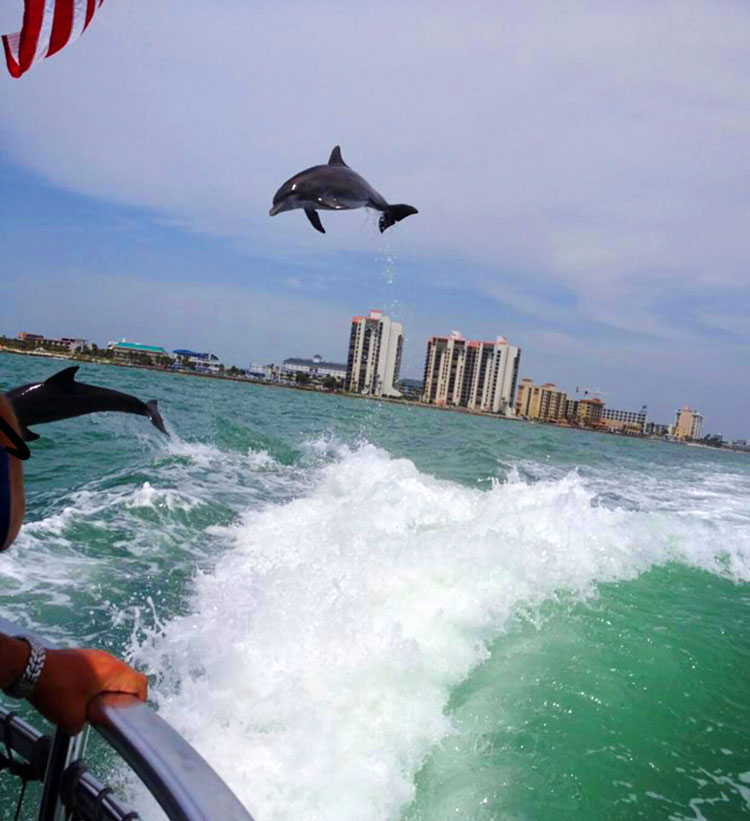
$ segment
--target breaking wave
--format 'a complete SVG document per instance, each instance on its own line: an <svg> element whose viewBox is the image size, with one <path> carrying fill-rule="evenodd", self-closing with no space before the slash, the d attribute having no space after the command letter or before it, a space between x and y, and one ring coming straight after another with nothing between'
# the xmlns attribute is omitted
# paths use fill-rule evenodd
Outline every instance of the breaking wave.
<svg viewBox="0 0 750 821"><path fill-rule="evenodd" d="M725 519L676 511L634 488L632 505L608 504L603 472L595 484L575 472L527 481L514 469L506 482L492 481L486 490L424 475L414 464L367 443L351 448L321 439L303 449L317 465L306 474L305 489L294 498L250 506L232 524L210 526L210 533L223 544L223 554L210 569L197 572L185 614L139 634L133 655L157 677L153 691L161 713L198 748L258 819L395 819L415 794L415 775L432 749L453 731L445 710L451 691L488 657L488 645L521 609L533 609L562 595L581 599L594 596L600 583L632 579L651 567L675 561L738 581L750 579L750 524L745 516L738 525L735 506ZM154 491L140 488L139 501L152 503ZM267 467L266 456L255 456L256 470ZM148 803L140 811L149 818Z"/></svg>

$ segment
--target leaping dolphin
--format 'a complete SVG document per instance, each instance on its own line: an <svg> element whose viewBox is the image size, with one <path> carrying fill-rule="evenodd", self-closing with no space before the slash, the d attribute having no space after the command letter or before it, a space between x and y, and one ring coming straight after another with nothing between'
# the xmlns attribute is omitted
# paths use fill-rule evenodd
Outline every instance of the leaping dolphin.
<svg viewBox="0 0 750 821"><path fill-rule="evenodd" d="M320 165L309 168L295 175L282 185L274 196L270 216L293 209L302 208L315 229L325 234L317 210L349 210L361 207L369 207L380 211L379 228L381 233L393 224L418 211L412 206L404 204L390 204L361 176L346 165L342 158L340 147L336 146L332 151L327 165Z"/></svg>
<svg viewBox="0 0 750 821"><path fill-rule="evenodd" d="M26 384L11 389L5 394L11 403L21 427L22 436L25 441L37 440L40 436L30 430L28 426L62 420L90 413L111 411L136 414L148 417L155 427L168 436L155 399L145 403L134 396L122 392L75 381L75 375L80 366L71 366L53 375L43 382Z"/></svg>

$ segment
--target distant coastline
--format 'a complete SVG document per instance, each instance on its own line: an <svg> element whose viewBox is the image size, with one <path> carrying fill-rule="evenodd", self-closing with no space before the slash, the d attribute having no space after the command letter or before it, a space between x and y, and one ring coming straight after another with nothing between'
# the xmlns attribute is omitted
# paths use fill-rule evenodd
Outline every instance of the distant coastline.
<svg viewBox="0 0 750 821"><path fill-rule="evenodd" d="M511 417L460 407L440 406L410 399L400 399L367 395L339 390L327 390L321 387L294 383L273 382L255 379L244 376L202 372L185 369L167 369L162 367L113 361L107 358L78 353L69 355L44 351L29 351L0 345L0 353L4 353L73 362L97 364L121 368L145 370L154 372L213 380L220 380L236 382L263 387L287 389L355 399L375 401L427 410L453 412L475 417L483 417L505 422L535 424L560 429L571 430L615 436L622 439L647 440L705 448L714 451L725 451L748 454L750 450L728 445L717 447L698 442L680 440L642 434L621 434L611 430L536 420L528 420L517 417Z"/></svg>

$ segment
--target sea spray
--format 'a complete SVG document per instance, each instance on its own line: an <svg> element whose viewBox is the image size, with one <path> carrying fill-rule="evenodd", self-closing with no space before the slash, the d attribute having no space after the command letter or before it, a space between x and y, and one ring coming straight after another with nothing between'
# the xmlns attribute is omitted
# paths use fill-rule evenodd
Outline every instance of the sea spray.
<svg viewBox="0 0 750 821"><path fill-rule="evenodd" d="M633 578L652 566L675 559L722 573L744 566L746 545L725 542L720 555L710 544L711 529L666 514L625 511L592 504L594 495L575 473L556 481L496 483L489 491L468 488L421 474L410 460L393 458L370 444L341 449L338 460L321 468L316 482L306 497L244 513L239 523L221 531L233 545L210 573L197 575L189 615L176 619L140 648L139 657L159 679L155 692L161 713L197 746L259 819L394 819L414 794L414 777L428 752L452 731L444 711L451 693L488 654L488 642L500 635L518 608L533 609L563 593L580 597L595 596L597 583Z"/></svg>

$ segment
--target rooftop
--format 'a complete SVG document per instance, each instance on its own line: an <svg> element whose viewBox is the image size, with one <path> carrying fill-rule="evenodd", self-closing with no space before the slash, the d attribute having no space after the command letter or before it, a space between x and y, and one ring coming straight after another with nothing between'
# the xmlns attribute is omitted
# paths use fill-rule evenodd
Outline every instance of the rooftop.
<svg viewBox="0 0 750 821"><path fill-rule="evenodd" d="M328 362L316 357L312 359L296 358L288 358L283 361L283 365L285 366L303 365L309 367L330 368L346 370L348 366L344 363Z"/></svg>
<svg viewBox="0 0 750 821"><path fill-rule="evenodd" d="M159 354L169 355L165 348L160 346L146 345L144 344L121 341L108 346L114 349L138 351L142 352L161 353Z"/></svg>

